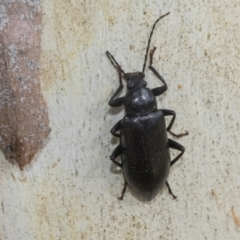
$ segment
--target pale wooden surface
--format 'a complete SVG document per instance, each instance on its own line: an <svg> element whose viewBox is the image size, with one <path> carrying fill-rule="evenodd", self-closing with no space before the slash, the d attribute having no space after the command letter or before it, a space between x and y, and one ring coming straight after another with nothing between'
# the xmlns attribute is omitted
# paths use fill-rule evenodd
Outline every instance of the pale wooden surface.
<svg viewBox="0 0 240 240"><path fill-rule="evenodd" d="M178 1L106 1L48 0L43 3L42 68L41 76L42 90L48 105L52 131L44 149L37 155L31 165L20 171L18 166L8 163L1 153L0 170L0 239L6 240L19 239L23 240L38 239L147 239L182 240L201 239L234 240L240 239L240 206L239 202L240 192L240 140L239 136L240 80L240 37L239 2L235 0L224 0L220 2ZM172 188L178 197L176 201L169 196L166 188L150 203L140 202L127 191L124 201L117 201L123 185L122 175L112 173L109 156L117 143L110 135L109 130L123 115L123 111L111 111L107 103L118 83L117 75L106 56L104 51L109 50L121 64L126 72L141 70L148 36L152 24L158 16L170 11L170 15L158 24L152 43L157 49L155 53L154 65L168 82L169 90L157 100L159 108L167 108L177 110L177 120L173 130L179 132L188 129L190 136L177 140L187 148L184 157L172 169L169 179ZM149 86L154 87L160 84L147 69L146 76Z"/></svg>

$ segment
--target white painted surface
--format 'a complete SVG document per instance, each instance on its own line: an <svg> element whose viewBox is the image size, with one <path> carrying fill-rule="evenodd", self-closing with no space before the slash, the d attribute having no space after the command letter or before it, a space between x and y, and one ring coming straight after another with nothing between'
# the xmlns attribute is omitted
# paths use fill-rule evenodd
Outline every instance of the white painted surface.
<svg viewBox="0 0 240 240"><path fill-rule="evenodd" d="M183 4L176 1L103 1L49 0L44 2L44 23L42 45L42 74L41 78L44 96L48 104L52 131L46 146L23 171L7 162L1 153L0 170L0 240L22 239L159 239L174 240L199 239L236 240L240 238L240 206L239 202L240 190L239 132L240 80L240 36L240 6L237 0L214 2L185 1ZM107 103L109 98L118 85L117 74L104 53L108 49L116 58L127 72L141 70L147 40L152 24L158 16L170 11L170 15L161 21L158 25L151 44L156 46L154 65L167 81L169 88L166 94L158 98L158 107L177 110L177 120L173 129L177 133L187 129L191 134L187 137L177 140L187 148L184 157L172 169L169 179L172 189L179 199L173 200L165 187L152 202L146 203L140 202L127 191L124 201L118 200L123 184L122 175L113 173L109 156L118 142L110 136L109 129L124 115L123 111L111 111ZM145 75L150 87L159 86L158 80L147 70Z"/></svg>

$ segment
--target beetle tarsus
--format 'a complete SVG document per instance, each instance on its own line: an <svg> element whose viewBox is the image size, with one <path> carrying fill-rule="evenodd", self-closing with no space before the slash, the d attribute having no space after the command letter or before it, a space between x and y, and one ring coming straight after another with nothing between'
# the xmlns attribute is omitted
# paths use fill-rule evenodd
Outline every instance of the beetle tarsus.
<svg viewBox="0 0 240 240"><path fill-rule="evenodd" d="M123 198L125 194L127 186L127 182L125 182L124 187L122 191L121 197L117 198L120 200L123 200Z"/></svg>
<svg viewBox="0 0 240 240"><path fill-rule="evenodd" d="M190 134L189 133L187 130L185 132L178 134L176 134L170 131L168 132L173 136L179 138Z"/></svg>
<svg viewBox="0 0 240 240"><path fill-rule="evenodd" d="M176 197L178 196L174 195L172 191L168 182L166 182L166 186L167 184L169 194L173 196L174 199L178 198Z"/></svg>

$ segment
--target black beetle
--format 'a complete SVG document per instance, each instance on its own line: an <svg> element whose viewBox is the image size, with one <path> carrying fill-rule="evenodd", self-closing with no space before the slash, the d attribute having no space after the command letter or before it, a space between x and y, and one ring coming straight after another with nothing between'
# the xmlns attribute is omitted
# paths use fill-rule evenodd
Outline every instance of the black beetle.
<svg viewBox="0 0 240 240"><path fill-rule="evenodd" d="M176 134L170 131L175 120L176 115L174 111L165 109L158 110L157 107L156 97L164 93L167 89L167 85L164 79L155 69L152 65L152 61L155 47L150 52L150 64L149 68L163 84L163 86L152 89L147 88L147 83L144 79L144 74L151 38L156 24L161 19L169 14L169 12L158 18L153 25L148 42L142 72L125 73L111 54L107 51L106 53L111 62L118 72L120 85L109 101L109 105L113 107L118 107L124 104L126 115L123 119L117 122L111 130L113 136L120 138L120 143L111 154L110 159L117 165L122 168L125 184L120 199L122 200L128 185L133 193L143 200L148 201L152 200L157 194L166 182L170 194L175 198L177 198L172 192L167 180L170 168L183 154L185 150L183 146L167 137L167 131L175 137L180 137L188 134L188 132ZM116 97L123 88L122 79L122 75L127 82L127 92L125 96L117 98ZM171 162L170 158L169 147L181 151ZM166 128L164 116L172 116L170 123ZM121 162L114 160L121 154Z"/></svg>

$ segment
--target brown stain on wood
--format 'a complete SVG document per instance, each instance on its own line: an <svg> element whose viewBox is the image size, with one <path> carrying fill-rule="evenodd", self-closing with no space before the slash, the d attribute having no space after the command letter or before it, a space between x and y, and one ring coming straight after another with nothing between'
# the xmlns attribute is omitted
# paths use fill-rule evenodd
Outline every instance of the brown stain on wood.
<svg viewBox="0 0 240 240"><path fill-rule="evenodd" d="M27 177L23 177L25 178L19 178L19 181L22 182L27 182Z"/></svg>
<svg viewBox="0 0 240 240"><path fill-rule="evenodd" d="M42 13L40 3L34 3L34 7L17 1L10 4L4 4L8 18L8 22L0 32L0 99L0 147L6 158L11 161L16 159L21 169L30 162L41 147L44 140L49 134L50 130L49 125L48 113L46 104L42 96L39 76L41 44L40 46L41 36L41 30Z"/></svg>
<svg viewBox="0 0 240 240"><path fill-rule="evenodd" d="M218 194L213 190L212 191L212 195L216 198L214 199L218 199Z"/></svg>
<svg viewBox="0 0 240 240"><path fill-rule="evenodd" d="M234 222L237 227L240 227L240 221L235 212L234 207L232 207L231 210L232 217Z"/></svg>
<svg viewBox="0 0 240 240"><path fill-rule="evenodd" d="M180 84L178 86L178 90L181 90L183 86Z"/></svg>

